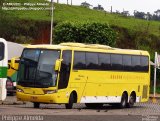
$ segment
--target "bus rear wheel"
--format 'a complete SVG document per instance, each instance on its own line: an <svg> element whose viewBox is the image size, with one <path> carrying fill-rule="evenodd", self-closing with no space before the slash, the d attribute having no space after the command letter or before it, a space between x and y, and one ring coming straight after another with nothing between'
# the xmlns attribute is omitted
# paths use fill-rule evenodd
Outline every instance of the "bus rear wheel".
<svg viewBox="0 0 160 121"><path fill-rule="evenodd" d="M34 107L35 108L39 108L40 107L40 103L36 102L33 103Z"/></svg>
<svg viewBox="0 0 160 121"><path fill-rule="evenodd" d="M127 102L128 98L126 93L123 93L121 98L121 102L119 104L119 108L122 108L120 109L125 108L127 107Z"/></svg>
<svg viewBox="0 0 160 121"><path fill-rule="evenodd" d="M136 95L137 94L133 93L130 95L129 102L128 101L127 105L128 108L132 108L133 107L135 102L136 102Z"/></svg>
<svg viewBox="0 0 160 121"><path fill-rule="evenodd" d="M102 108L103 107L103 103L85 103L86 107L92 109Z"/></svg>

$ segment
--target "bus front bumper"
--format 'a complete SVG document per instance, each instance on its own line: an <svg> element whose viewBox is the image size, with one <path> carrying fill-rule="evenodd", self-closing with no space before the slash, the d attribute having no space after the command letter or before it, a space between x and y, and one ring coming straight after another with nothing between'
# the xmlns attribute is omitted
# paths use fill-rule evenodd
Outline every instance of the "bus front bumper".
<svg viewBox="0 0 160 121"><path fill-rule="evenodd" d="M50 94L36 95L27 94L20 92L16 92L17 100L20 101L36 102L43 103L50 103L54 104L55 103L59 103L57 99L56 101L57 97L56 99L57 95L56 93L54 94Z"/></svg>

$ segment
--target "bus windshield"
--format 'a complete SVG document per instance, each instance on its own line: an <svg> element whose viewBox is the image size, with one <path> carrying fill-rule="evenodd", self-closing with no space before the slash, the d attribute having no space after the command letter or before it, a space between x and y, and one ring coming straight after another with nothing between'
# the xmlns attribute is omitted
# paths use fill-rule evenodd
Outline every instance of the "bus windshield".
<svg viewBox="0 0 160 121"><path fill-rule="evenodd" d="M53 50L35 49L25 49L23 53L20 61L18 77L17 82L18 80L18 85L20 85L26 87L35 87L44 88L56 86L57 73L54 70L55 61L60 58L60 51L58 50Z"/></svg>
<svg viewBox="0 0 160 121"><path fill-rule="evenodd" d="M4 56L4 44L0 42L0 60L2 60Z"/></svg>

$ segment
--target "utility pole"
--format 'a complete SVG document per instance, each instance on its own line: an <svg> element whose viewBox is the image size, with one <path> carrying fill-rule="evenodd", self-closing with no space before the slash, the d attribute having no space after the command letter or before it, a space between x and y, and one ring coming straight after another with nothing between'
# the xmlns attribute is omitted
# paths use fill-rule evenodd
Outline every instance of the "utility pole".
<svg viewBox="0 0 160 121"><path fill-rule="evenodd" d="M59 3L59 0L57 0L57 3Z"/></svg>
<svg viewBox="0 0 160 121"><path fill-rule="evenodd" d="M112 12L112 5L111 7L111 14Z"/></svg>
<svg viewBox="0 0 160 121"><path fill-rule="evenodd" d="M71 1L71 6L72 4L72 0Z"/></svg>
<svg viewBox="0 0 160 121"><path fill-rule="evenodd" d="M67 1L67 6L68 4L68 0Z"/></svg>
<svg viewBox="0 0 160 121"><path fill-rule="evenodd" d="M54 0L51 0L51 23L50 36L50 44L52 44L53 40L53 14L54 10L53 12L54 8L53 9L54 5Z"/></svg>
<svg viewBox="0 0 160 121"><path fill-rule="evenodd" d="M154 98L156 95L156 77L157 65L157 52L155 52L155 60L154 65L155 63L154 68Z"/></svg>

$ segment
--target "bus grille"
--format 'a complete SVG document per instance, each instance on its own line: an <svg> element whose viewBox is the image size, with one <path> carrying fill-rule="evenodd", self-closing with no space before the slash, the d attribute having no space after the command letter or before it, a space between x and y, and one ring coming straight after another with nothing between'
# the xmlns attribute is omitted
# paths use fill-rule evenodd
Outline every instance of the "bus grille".
<svg viewBox="0 0 160 121"><path fill-rule="evenodd" d="M148 88L148 86L146 85L143 86L143 91L142 98L147 98Z"/></svg>

